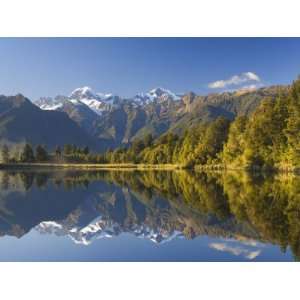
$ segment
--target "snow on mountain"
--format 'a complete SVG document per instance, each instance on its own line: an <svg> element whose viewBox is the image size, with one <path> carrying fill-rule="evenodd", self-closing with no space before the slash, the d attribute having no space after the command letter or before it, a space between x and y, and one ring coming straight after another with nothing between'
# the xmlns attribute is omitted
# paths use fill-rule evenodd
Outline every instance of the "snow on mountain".
<svg viewBox="0 0 300 300"><path fill-rule="evenodd" d="M90 87L84 86L86 87L78 88L76 89L72 91L72 92L69 96L70 99L75 99L79 100L86 99L95 99L100 100L100 99L97 94L94 93Z"/></svg>
<svg viewBox="0 0 300 300"><path fill-rule="evenodd" d="M139 94L137 95L133 98L134 102L142 104L148 104L155 101L160 102L168 101L169 100L174 101L178 101L182 98L180 96L174 93L169 90L159 87L157 88L155 88L144 94L144 93Z"/></svg>
<svg viewBox="0 0 300 300"><path fill-rule="evenodd" d="M103 93L95 93L90 87L84 86L86 87L75 89L69 96L70 99L76 99L83 102L89 100L91 100L101 102L106 102L110 100L114 97L114 95L110 93L107 94Z"/></svg>
<svg viewBox="0 0 300 300"><path fill-rule="evenodd" d="M177 101L181 99L181 97L180 97L169 90L162 88L158 87L160 88L157 88L150 90L148 94L153 98L151 99L159 99L164 101L165 100L171 99L172 100Z"/></svg>
<svg viewBox="0 0 300 300"><path fill-rule="evenodd" d="M54 98L45 97L41 98L34 103L44 110L63 110L63 106L68 102L74 105L84 105L86 106L98 115L102 115L104 111L108 111L112 108L117 107L123 99L113 94L109 93L108 94L102 93L95 93L90 87L86 86L85 87L74 89L68 97L64 96L58 96ZM167 101L177 101L181 99L181 96L174 93L169 90L162 88L158 87L153 89L146 93L141 93L133 97L134 98L125 99L137 106L142 105L146 105L150 103L155 102L161 103Z"/></svg>
<svg viewBox="0 0 300 300"><path fill-rule="evenodd" d="M57 110L63 106L65 100L62 98L58 97L54 98L48 97L43 97L34 103L37 105L42 109L45 110Z"/></svg>
<svg viewBox="0 0 300 300"><path fill-rule="evenodd" d="M84 104L97 114L100 115L106 110L109 109L110 102L109 104L108 100L114 96L111 94L94 93L92 89L89 87L85 86L85 87L76 89L71 93L69 97L70 101L74 101L75 100L80 102Z"/></svg>
<svg viewBox="0 0 300 300"><path fill-rule="evenodd" d="M112 93L106 94L102 93L98 93L96 94L98 98L99 96L101 100L106 101L110 99L114 96Z"/></svg>
<svg viewBox="0 0 300 300"><path fill-rule="evenodd" d="M96 114L101 115L105 109L105 105L102 101L95 99L90 99L84 98L80 100L80 101L87 106L96 113ZM72 98L71 101L73 100Z"/></svg>
<svg viewBox="0 0 300 300"><path fill-rule="evenodd" d="M58 96L54 98L48 97L43 97L34 102L35 104L44 110L63 110L63 107L67 104L72 104L78 106L83 105L87 107L98 115L102 115L103 111L110 109L115 102L116 96L110 94L106 94L94 93L91 88L87 87L82 88L78 88L73 91L68 97L64 96Z"/></svg>

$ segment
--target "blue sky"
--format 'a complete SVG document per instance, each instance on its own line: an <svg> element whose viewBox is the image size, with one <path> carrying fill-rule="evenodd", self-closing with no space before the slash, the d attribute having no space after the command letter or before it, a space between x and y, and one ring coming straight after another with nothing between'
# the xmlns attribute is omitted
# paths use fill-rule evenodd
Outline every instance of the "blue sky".
<svg viewBox="0 0 300 300"><path fill-rule="evenodd" d="M41 96L54 96L58 94L68 95L76 87L89 86L98 92L111 92L127 97L160 86L178 93L193 91L200 94L256 85L288 84L300 74L300 38L39 38L26 38L14 39L0 38L0 94L12 94L21 93L33 100Z"/></svg>

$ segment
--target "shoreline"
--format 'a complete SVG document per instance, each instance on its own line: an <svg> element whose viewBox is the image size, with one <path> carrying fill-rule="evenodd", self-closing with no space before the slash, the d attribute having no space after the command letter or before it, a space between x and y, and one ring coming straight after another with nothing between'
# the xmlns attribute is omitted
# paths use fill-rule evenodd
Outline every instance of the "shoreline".
<svg viewBox="0 0 300 300"><path fill-rule="evenodd" d="M193 169L195 170L193 171L202 171L207 172L211 171L216 172L237 171L247 172L249 173L256 174L254 173L261 174L289 174L300 175L300 168L298 167L285 167L263 168L257 167L255 166L250 168L248 167L234 167L222 165L218 164L220 165L195 165Z"/></svg>
<svg viewBox="0 0 300 300"><path fill-rule="evenodd" d="M250 169L241 167L240 168L234 167L225 167L221 165L196 165L191 168L178 164L138 164L130 163L102 164L80 163L0 163L0 170L17 170L40 169L51 169L88 170L132 170L159 170L163 171L182 170L189 170L197 172L219 172L236 171L240 171L252 173L260 173L279 174L286 173L298 175L300 174L299 168L264 169L254 168Z"/></svg>
<svg viewBox="0 0 300 300"><path fill-rule="evenodd" d="M183 169L183 166L178 165L174 164L163 164L159 165L141 164L123 163L125 164L98 164L66 163L8 163L4 164L0 163L0 170L16 169L43 169L47 168L56 169L71 169L76 170L74 169L104 170L178 170Z"/></svg>

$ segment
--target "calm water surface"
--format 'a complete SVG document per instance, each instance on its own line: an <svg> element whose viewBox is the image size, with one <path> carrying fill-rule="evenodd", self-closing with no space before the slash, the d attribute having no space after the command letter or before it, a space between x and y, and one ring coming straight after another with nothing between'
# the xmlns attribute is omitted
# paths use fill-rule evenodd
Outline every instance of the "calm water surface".
<svg viewBox="0 0 300 300"><path fill-rule="evenodd" d="M0 171L0 261L295 261L300 257L300 178L289 176L255 176L244 173L192 173L184 171L87 171L13 171Z"/></svg>

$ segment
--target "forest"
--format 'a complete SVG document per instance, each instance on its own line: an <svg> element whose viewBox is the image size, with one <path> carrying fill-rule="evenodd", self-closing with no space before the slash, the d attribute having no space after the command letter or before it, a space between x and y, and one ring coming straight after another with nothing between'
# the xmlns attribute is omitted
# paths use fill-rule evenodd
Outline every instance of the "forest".
<svg viewBox="0 0 300 300"><path fill-rule="evenodd" d="M113 151L105 152L105 161L113 163L129 162L151 164L179 164L187 168L199 167L214 168L243 169L286 170L293 170L298 169L300 162L300 79L296 79L290 87L288 94L278 91L278 95L275 99L267 98L263 100L251 116L240 115L231 122L221 116L211 123L201 123L194 127L186 130L182 137L170 132L154 140L151 135L147 135L143 140L134 141L129 149L120 148Z"/></svg>
<svg viewBox="0 0 300 300"><path fill-rule="evenodd" d="M223 117L219 117L214 121L207 123L200 123L191 128L186 128L184 134L178 135L170 130L161 136L155 138L150 134L145 135L144 138L134 140L129 147L122 147L115 149L110 149L103 153L91 153L88 147L80 148L75 145L69 145L57 146L53 153L48 153L47 148L39 144L35 149L29 144L25 144L19 153L12 153L7 145L2 146L1 155L3 163L63 162L68 163L101 163L120 164L124 163L145 164L174 164L179 165L183 168L241 169L283 170L288 171L298 170L300 163L300 77L290 86L287 94L279 91L276 98L265 98L250 116L241 115L230 121Z"/></svg>

